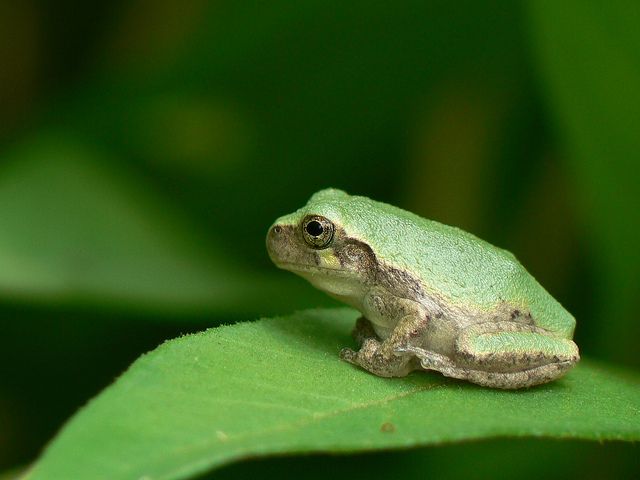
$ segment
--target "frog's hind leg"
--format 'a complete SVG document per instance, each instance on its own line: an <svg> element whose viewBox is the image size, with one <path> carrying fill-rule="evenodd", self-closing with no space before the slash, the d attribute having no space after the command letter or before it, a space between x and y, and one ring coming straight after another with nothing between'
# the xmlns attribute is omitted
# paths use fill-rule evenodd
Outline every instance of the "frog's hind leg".
<svg viewBox="0 0 640 480"><path fill-rule="evenodd" d="M421 360L422 367L439 371L446 376L467 380L480 385L496 388L511 389L527 387L548 382L560 377L576 364L579 359L578 349L575 343L568 339L553 336L548 332L537 327L516 322L505 321L485 323L473 325L462 331L456 343L453 358L417 349L412 349Z"/></svg>

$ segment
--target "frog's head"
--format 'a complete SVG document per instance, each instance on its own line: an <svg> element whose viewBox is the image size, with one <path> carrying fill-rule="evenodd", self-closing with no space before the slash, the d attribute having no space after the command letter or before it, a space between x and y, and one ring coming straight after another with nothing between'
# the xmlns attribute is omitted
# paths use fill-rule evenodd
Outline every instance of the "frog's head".
<svg viewBox="0 0 640 480"><path fill-rule="evenodd" d="M304 207L291 214L279 218L269 229L266 242L270 258L279 267L293 272L305 278L318 288L338 297L357 297L358 293L366 283L374 278L376 270L376 256L366 241L352 231L350 219L357 210L358 198L336 189L326 189L315 193Z"/></svg>

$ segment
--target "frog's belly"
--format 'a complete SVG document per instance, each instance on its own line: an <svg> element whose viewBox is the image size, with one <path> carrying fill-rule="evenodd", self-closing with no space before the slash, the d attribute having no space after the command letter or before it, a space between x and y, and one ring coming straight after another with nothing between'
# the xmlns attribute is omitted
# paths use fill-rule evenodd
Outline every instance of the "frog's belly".
<svg viewBox="0 0 640 480"><path fill-rule="evenodd" d="M391 333L393 331L393 327L391 327L384 325L377 324L372 322L372 323L374 330L379 338L383 340L387 338Z"/></svg>

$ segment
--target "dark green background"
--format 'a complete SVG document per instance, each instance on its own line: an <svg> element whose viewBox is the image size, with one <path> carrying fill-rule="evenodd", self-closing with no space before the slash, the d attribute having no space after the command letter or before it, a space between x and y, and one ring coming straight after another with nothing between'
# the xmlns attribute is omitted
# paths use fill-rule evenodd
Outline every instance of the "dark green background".
<svg viewBox="0 0 640 480"><path fill-rule="evenodd" d="M332 303L307 285L270 265L263 246L266 229L275 217L301 206L312 192L329 185L393 203L439 221L457 225L511 251L578 318L577 340L583 355L638 368L639 227L640 87L640 9L632 1L465 1L337 2L319 1L223 2L147 0L105 2L2 0L0 12L0 466L8 468L29 463L68 416L122 372L130 362L165 339L210 326ZM281 459L226 468L220 475L264 474L300 476L324 468L345 474L370 465L370 473L445 477L484 472L498 478L513 470L522 476L597 475L594 471L630 475L634 446L534 441L503 441L353 457Z"/></svg>

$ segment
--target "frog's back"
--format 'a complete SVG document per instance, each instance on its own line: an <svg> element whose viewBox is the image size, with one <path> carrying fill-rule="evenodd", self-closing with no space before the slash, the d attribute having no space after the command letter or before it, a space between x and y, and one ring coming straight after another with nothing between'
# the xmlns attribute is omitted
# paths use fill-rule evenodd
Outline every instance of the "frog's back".
<svg viewBox="0 0 640 480"><path fill-rule="evenodd" d="M366 198L351 196L348 207L340 209L353 236L358 237L367 242L381 260L388 265L410 273L419 280L427 294L434 294L452 304L464 304L478 311L494 312L505 307L514 313L530 314L535 324L563 337L571 338L576 321L525 269L510 252L496 247L460 229L423 218L402 209Z"/></svg>

